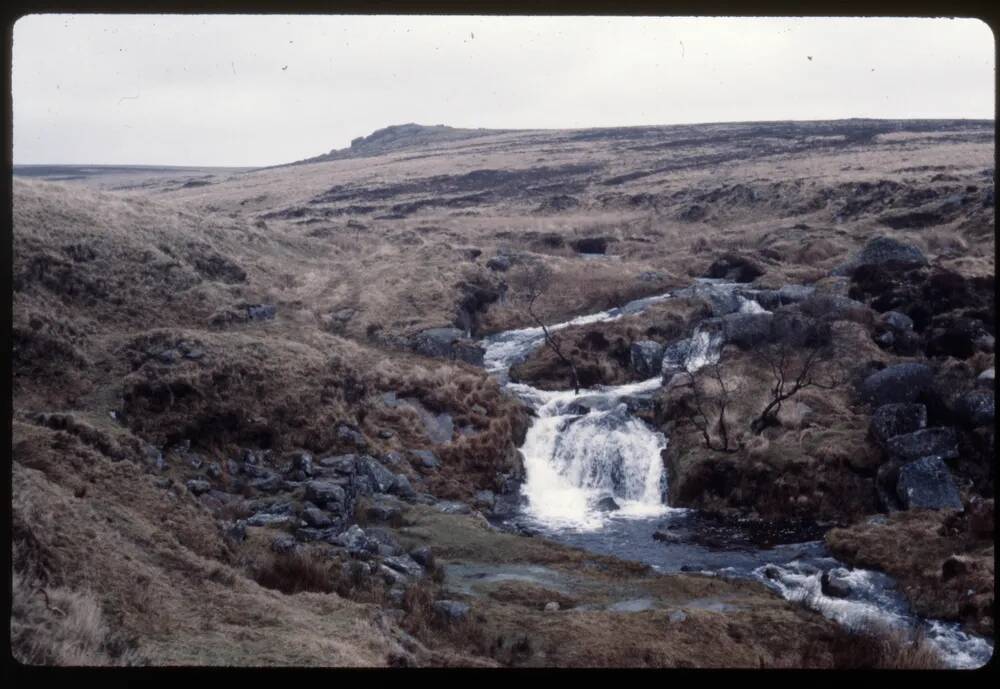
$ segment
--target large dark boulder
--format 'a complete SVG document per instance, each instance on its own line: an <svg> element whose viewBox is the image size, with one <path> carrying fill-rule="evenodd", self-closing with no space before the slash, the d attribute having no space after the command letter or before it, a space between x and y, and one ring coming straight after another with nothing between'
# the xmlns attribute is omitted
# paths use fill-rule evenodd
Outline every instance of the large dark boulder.
<svg viewBox="0 0 1000 689"><path fill-rule="evenodd" d="M903 363L890 366L867 377L861 385L860 398L876 407L892 403L909 403L917 401L932 386L933 373L927 365L915 363Z"/></svg>
<svg viewBox="0 0 1000 689"><path fill-rule="evenodd" d="M644 378L648 378L656 375L661 371L664 349L662 345L654 341L648 340L633 342L630 348L630 366L636 374Z"/></svg>
<svg viewBox="0 0 1000 689"><path fill-rule="evenodd" d="M951 459L959 456L958 443L958 437L954 428L946 427L936 427L923 429L890 438L886 443L887 450L891 457L904 461L909 461L933 455L946 459Z"/></svg>
<svg viewBox="0 0 1000 689"><path fill-rule="evenodd" d="M465 332L457 328L447 327L445 328L434 328L423 331L411 338L411 346L417 352L425 356L460 360L475 365L483 364L484 349L475 342L465 337Z"/></svg>
<svg viewBox="0 0 1000 689"><path fill-rule="evenodd" d="M905 509L962 509L961 497L948 469L941 457L929 456L916 460L905 465L900 469L897 486L897 496Z"/></svg>
<svg viewBox="0 0 1000 689"><path fill-rule="evenodd" d="M765 312L763 313L733 313L719 319L724 342L728 344L734 344L743 349L753 349L772 341L772 322L774 318L773 314Z"/></svg>
<svg viewBox="0 0 1000 689"><path fill-rule="evenodd" d="M693 297L702 299L708 303L713 316L718 317L739 311L745 300L731 285L720 285L704 282L697 282L692 285L677 292L677 297Z"/></svg>
<svg viewBox="0 0 1000 689"><path fill-rule="evenodd" d="M871 309L865 304L845 296L833 294L816 294L802 301L799 305L801 312L813 318L831 321L850 321L865 324L871 324L874 320L874 315Z"/></svg>
<svg viewBox="0 0 1000 689"><path fill-rule="evenodd" d="M873 413L870 424L870 432L873 438L883 446L891 439L897 436L911 433L926 428L927 420L927 410L925 405L913 403L896 403L879 406Z"/></svg>
<svg viewBox="0 0 1000 689"><path fill-rule="evenodd" d="M748 283L765 274L766 270L755 261L745 256L733 253L727 253L715 260L706 272L705 277L717 279L723 279L733 282Z"/></svg>
<svg viewBox="0 0 1000 689"><path fill-rule="evenodd" d="M859 253L832 271L832 275L852 275L858 268L870 266L880 266L885 265L915 267L927 265L927 259L917 247L888 237L876 237L869 241Z"/></svg>

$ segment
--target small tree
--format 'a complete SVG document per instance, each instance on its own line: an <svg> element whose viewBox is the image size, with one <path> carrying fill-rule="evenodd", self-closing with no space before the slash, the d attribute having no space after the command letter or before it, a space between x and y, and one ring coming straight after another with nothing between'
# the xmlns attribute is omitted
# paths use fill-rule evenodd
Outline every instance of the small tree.
<svg viewBox="0 0 1000 689"><path fill-rule="evenodd" d="M720 364L717 362L707 367L719 389L711 396L703 388L703 382L698 380L690 371L686 373L692 393L691 400L692 405L689 409L688 418L701 433L706 449L731 453L737 451L737 447L731 445L728 426L725 418L733 390L727 388L722 375ZM713 425L718 431L719 443L714 443L712 437ZM711 407L715 408L713 414Z"/></svg>
<svg viewBox="0 0 1000 689"><path fill-rule="evenodd" d="M756 357L767 365L772 374L772 385L770 391L770 399L762 411L751 423L751 430L758 435L767 428L778 424L777 418L783 403L801 391L810 388L830 390L840 386L843 382L840 372L833 364L835 357L835 349L832 344L829 328L826 324L819 326L813 324L798 343L794 338L786 338L755 350Z"/></svg>
<svg viewBox="0 0 1000 689"><path fill-rule="evenodd" d="M565 353L558 338L554 336L534 310L537 300L550 289L552 282L552 271L543 263L539 261L525 266L512 276L517 287L522 294L527 315L543 332L545 345L570 369L575 393L579 394L580 388L579 377L575 363L572 358Z"/></svg>

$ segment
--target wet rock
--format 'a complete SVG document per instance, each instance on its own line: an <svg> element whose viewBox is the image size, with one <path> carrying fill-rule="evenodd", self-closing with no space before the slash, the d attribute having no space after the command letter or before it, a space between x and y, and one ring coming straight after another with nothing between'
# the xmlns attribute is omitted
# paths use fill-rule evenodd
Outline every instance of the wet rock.
<svg viewBox="0 0 1000 689"><path fill-rule="evenodd" d="M958 444L958 437L954 428L944 427L926 428L906 434L898 435L889 439L886 444L887 450L891 457L905 462L933 455L940 456L943 460L959 457Z"/></svg>
<svg viewBox="0 0 1000 689"><path fill-rule="evenodd" d="M491 491L487 490L483 490L476 493L473 498L473 504L476 508L489 511L493 509L496 501L496 495Z"/></svg>
<svg viewBox="0 0 1000 689"><path fill-rule="evenodd" d="M992 390L977 389L966 393L958 397L953 404L954 412L961 423L970 428L993 425L995 417L995 396Z"/></svg>
<svg viewBox="0 0 1000 689"><path fill-rule="evenodd" d="M963 509L959 492L943 459L937 456L931 456L922 458L904 465L899 471L897 487L897 496L905 509Z"/></svg>
<svg viewBox="0 0 1000 689"><path fill-rule="evenodd" d="M270 547L273 552L281 554L285 554L294 550L298 547L298 543L293 536L287 534L283 534L276 537L272 542Z"/></svg>
<svg viewBox="0 0 1000 689"><path fill-rule="evenodd" d="M638 375L644 378L648 378L657 375L661 370L664 349L662 345L654 341L642 340L631 344L630 351L630 364L633 371Z"/></svg>
<svg viewBox="0 0 1000 689"><path fill-rule="evenodd" d="M925 405L912 403L897 403L880 406L874 411L870 424L870 431L873 438L882 445L886 444L890 439L900 435L908 434L926 428L927 422L927 411Z"/></svg>
<svg viewBox="0 0 1000 689"><path fill-rule="evenodd" d="M596 507L599 511L606 512L616 511L621 508L612 496L607 496L597 501Z"/></svg>
<svg viewBox="0 0 1000 689"><path fill-rule="evenodd" d="M434 602L433 607L434 612L443 620L450 623L461 621L468 617L470 609L469 605L461 602L450 600L440 600Z"/></svg>
<svg viewBox="0 0 1000 689"><path fill-rule="evenodd" d="M704 277L722 279L733 282L748 283L765 274L766 270L755 261L747 257L732 253L728 253L715 260L709 268Z"/></svg>
<svg viewBox="0 0 1000 689"><path fill-rule="evenodd" d="M677 341L666 346L663 351L661 370L661 374L666 382L674 373L684 370L685 362L691 351L691 339L685 339Z"/></svg>
<svg viewBox="0 0 1000 689"><path fill-rule="evenodd" d="M832 570L824 572L821 577L821 590L824 595L839 598L846 598L852 593L852 585L847 577L848 572L840 567Z"/></svg>
<svg viewBox="0 0 1000 689"><path fill-rule="evenodd" d="M868 242L858 254L832 271L832 275L851 275L858 269L863 267L889 265L898 266L917 267L927 265L927 259L917 247L888 237L876 237Z"/></svg>
<svg viewBox="0 0 1000 689"><path fill-rule="evenodd" d="M933 377L931 369L924 364L910 363L903 363L890 366L867 377L861 385L860 398L876 407L892 403L912 403L931 388Z"/></svg>
<svg viewBox="0 0 1000 689"><path fill-rule="evenodd" d="M667 543L676 542L682 539L681 535L667 529L658 529L652 536L653 540Z"/></svg>

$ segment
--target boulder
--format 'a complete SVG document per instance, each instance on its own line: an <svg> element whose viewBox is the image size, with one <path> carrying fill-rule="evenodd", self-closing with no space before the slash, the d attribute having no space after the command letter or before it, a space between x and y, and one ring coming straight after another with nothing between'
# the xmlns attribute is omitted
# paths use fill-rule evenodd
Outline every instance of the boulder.
<svg viewBox="0 0 1000 689"><path fill-rule="evenodd" d="M773 314L766 312L761 313L733 313L721 318L721 330L724 342L728 344L733 344L743 349L753 349L765 344L771 340L771 325L774 318Z"/></svg>
<svg viewBox="0 0 1000 689"><path fill-rule="evenodd" d="M912 319L908 316L898 311L888 311L882 315L882 323L891 330L895 332L903 332L913 330L914 324Z"/></svg>
<svg viewBox="0 0 1000 689"><path fill-rule="evenodd" d="M426 569L432 569L435 563L433 551L430 546L423 546L413 549L409 554L412 559Z"/></svg>
<svg viewBox="0 0 1000 689"><path fill-rule="evenodd" d="M315 507L309 507L302 511L302 518L309 526L322 529L331 526L333 523L329 516L321 510Z"/></svg>
<svg viewBox="0 0 1000 689"><path fill-rule="evenodd" d="M400 555L396 556L391 556L383 558L383 564L388 567L408 577L415 578L420 578L423 574L423 568L414 560L408 555Z"/></svg>
<svg viewBox="0 0 1000 689"><path fill-rule="evenodd" d="M711 310L713 316L718 317L739 311L746 299L735 291L732 285L719 285L707 282L697 282L692 285L677 292L677 297L694 298L699 298L707 302Z"/></svg>
<svg viewBox="0 0 1000 689"><path fill-rule="evenodd" d="M993 388L995 384L995 368L989 368L980 373L977 377L976 382L977 385L988 388Z"/></svg>
<svg viewBox="0 0 1000 689"><path fill-rule="evenodd" d="M866 304L842 295L832 294L816 294L803 301L798 305L801 312L811 317L829 321L850 321L865 324L871 324L874 319L873 312Z"/></svg>
<svg viewBox="0 0 1000 689"><path fill-rule="evenodd" d="M928 456L906 464L900 469L897 485L897 496L906 509L963 509L959 492L943 459L937 456Z"/></svg>
<svg viewBox="0 0 1000 689"><path fill-rule="evenodd" d="M733 282L746 283L751 282L765 273L765 269L750 258L733 253L728 253L714 260L704 277L722 279Z"/></svg>
<svg viewBox="0 0 1000 689"><path fill-rule="evenodd" d="M411 346L417 352L425 356L440 358L457 359L476 365L481 365L483 361L484 351L481 346L465 337L465 331L452 327L426 329L419 333L411 339Z"/></svg>
<svg viewBox="0 0 1000 689"><path fill-rule="evenodd" d="M621 508L611 495L602 498L597 502L596 507L599 511L606 512L616 511Z"/></svg>
<svg viewBox="0 0 1000 689"><path fill-rule="evenodd" d="M664 348L661 360L661 373L665 378L670 375L678 371L684 370L686 361L691 349L691 339L684 339L672 343Z"/></svg>
<svg viewBox="0 0 1000 689"><path fill-rule="evenodd" d="M874 412L872 416L869 429L872 436L875 440L884 446L890 439L900 435L908 434L926 428L927 422L927 410L925 405L913 403L896 403L879 406Z"/></svg>
<svg viewBox="0 0 1000 689"><path fill-rule="evenodd" d="M946 427L934 427L919 430L890 438L886 443L886 448L891 458L906 462L933 455L946 459L951 459L959 456L958 445L958 437L954 428Z"/></svg>
<svg viewBox="0 0 1000 689"><path fill-rule="evenodd" d="M630 348L630 364L633 371L643 378L650 378L660 373L664 350L663 346L655 341L647 340L633 342Z"/></svg>
<svg viewBox="0 0 1000 689"><path fill-rule="evenodd" d="M916 246L887 237L876 237L869 241L859 253L832 271L832 275L851 275L858 269L862 267L889 265L896 266L917 267L927 265L928 261L921 251Z"/></svg>
<svg viewBox="0 0 1000 689"><path fill-rule="evenodd" d="M876 407L892 403L913 403L932 387L933 375L931 370L927 365L916 363L903 363L887 367L867 377L861 385L860 398Z"/></svg>
<svg viewBox="0 0 1000 689"><path fill-rule="evenodd" d="M407 476L403 474L397 474L388 492L403 498L412 498L416 496L416 492L412 486Z"/></svg>
<svg viewBox="0 0 1000 689"><path fill-rule="evenodd" d="M342 505L346 502L346 494L344 489L340 484L327 480L314 480L306 483L305 499L317 505L325 506L331 503Z"/></svg>
<svg viewBox="0 0 1000 689"><path fill-rule="evenodd" d="M292 454L289 473L294 474L299 474L305 477L311 477L314 473L313 457L310 453L302 451L297 451Z"/></svg>
<svg viewBox="0 0 1000 689"><path fill-rule="evenodd" d="M368 478L375 492L384 493L388 493L396 480L396 475L372 457L366 455L361 458L358 465L360 474Z"/></svg>
<svg viewBox="0 0 1000 689"><path fill-rule="evenodd" d="M993 425L995 417L995 395L993 390L977 389L959 396L953 404L954 412L962 424L970 428Z"/></svg>
<svg viewBox="0 0 1000 689"><path fill-rule="evenodd" d="M821 577L821 590L824 595L840 598L847 598L850 594L852 589L847 570L840 568L837 568L824 572Z"/></svg>
<svg viewBox="0 0 1000 689"><path fill-rule="evenodd" d="M360 448L364 448L368 445L362 433L346 424L340 424L337 429L337 437L340 442L346 445Z"/></svg>

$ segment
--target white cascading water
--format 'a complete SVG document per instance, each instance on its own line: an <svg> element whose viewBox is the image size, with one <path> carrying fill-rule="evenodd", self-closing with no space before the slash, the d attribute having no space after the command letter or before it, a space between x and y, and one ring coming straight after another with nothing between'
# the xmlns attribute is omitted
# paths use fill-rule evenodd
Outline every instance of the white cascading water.
<svg viewBox="0 0 1000 689"><path fill-rule="evenodd" d="M486 370L536 411L536 419L527 432L522 448L526 478L520 489L527 502L524 514L548 528L592 533L604 527L610 517L657 517L671 511L664 499L667 484L660 453L667 447L667 439L628 412L627 402L656 392L673 373L694 372L719 360L723 337L718 331L697 327L690 339L668 349L663 366L663 376L627 385L572 391L543 391L527 385L507 382L507 370L544 343L542 328L531 328L502 333L484 340ZM781 565L771 564L746 573L792 601L797 601L849 627L870 620L905 629L918 624L949 666L959 668L978 668L992 656L992 643L964 632L957 623L915 619L888 576L864 569L840 570L855 591L849 599L823 595L820 570L795 561ZM574 325L611 321L640 311L652 304L669 298L670 294L635 301L625 306L548 327L552 332ZM737 295L740 313L765 313L757 301ZM611 496L620 508L610 513L599 510L599 500ZM732 290L737 286L708 280L701 282L722 290Z"/></svg>

